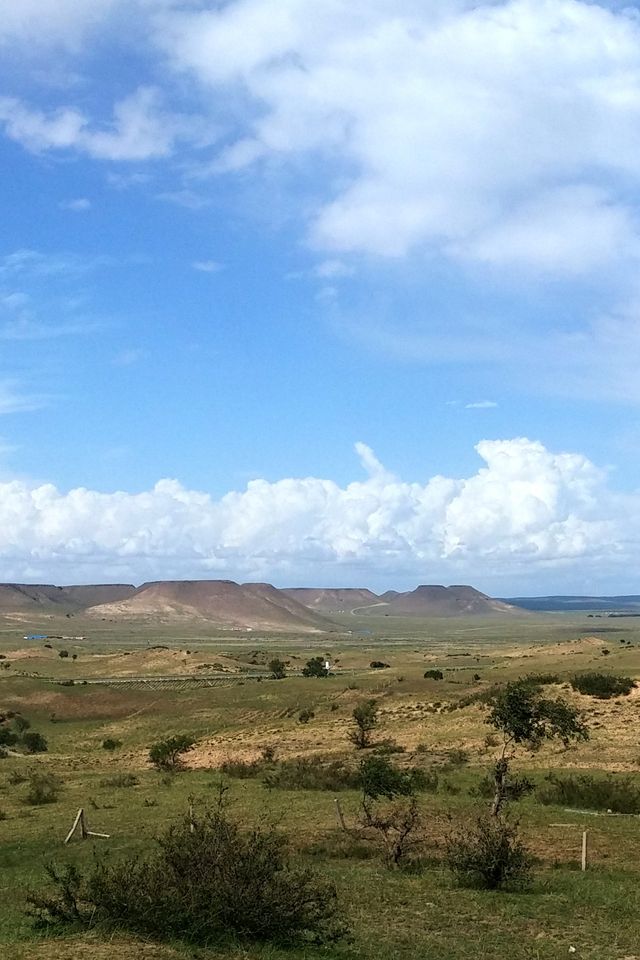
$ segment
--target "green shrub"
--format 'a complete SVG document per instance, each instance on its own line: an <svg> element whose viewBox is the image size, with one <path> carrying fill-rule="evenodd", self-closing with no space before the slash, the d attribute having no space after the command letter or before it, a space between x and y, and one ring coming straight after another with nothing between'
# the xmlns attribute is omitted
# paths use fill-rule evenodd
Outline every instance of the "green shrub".
<svg viewBox="0 0 640 960"><path fill-rule="evenodd" d="M108 751L114 751L122 746L122 741L117 739L110 738L106 738L101 744L102 748Z"/></svg>
<svg viewBox="0 0 640 960"><path fill-rule="evenodd" d="M301 711L298 715L298 722L303 724L307 723L315 717L315 714L313 710L306 708Z"/></svg>
<svg viewBox="0 0 640 960"><path fill-rule="evenodd" d="M89 873L83 875L75 866L51 867L47 870L54 889L48 893L31 892L28 897L29 909L40 925L80 924L87 925L103 924L157 940L178 940L209 946L236 938L279 943L336 941L347 932L339 919L336 887L309 869L296 869L289 864L286 838L272 827L242 828L221 804L197 817L186 817L158 840L158 849L144 857L116 861L100 856Z"/></svg>
<svg viewBox="0 0 640 960"><path fill-rule="evenodd" d="M284 679L286 676L286 664L278 658L274 658L269 663L268 668L274 680L275 679Z"/></svg>
<svg viewBox="0 0 640 960"><path fill-rule="evenodd" d="M266 787L272 788L294 790L318 790L337 791L357 788L359 784L359 776L357 771L349 768L341 761L324 761L320 758L312 757L310 758L297 758L280 762L275 769L266 774L263 781Z"/></svg>
<svg viewBox="0 0 640 960"><path fill-rule="evenodd" d="M177 771L183 764L183 755L191 750L195 744L195 740L191 736L185 734L174 736L162 741L153 744L149 751L149 761L158 769L164 771Z"/></svg>
<svg viewBox="0 0 640 960"><path fill-rule="evenodd" d="M315 657L308 660L302 671L302 675L305 677L313 677L317 678L328 677L329 671L325 665L325 659L322 657Z"/></svg>
<svg viewBox="0 0 640 960"><path fill-rule="evenodd" d="M541 803L574 807L579 809L610 810L615 813L640 814L640 786L632 777L612 774L597 777L589 774L574 774L561 776L551 773L545 779L545 783L537 790L536 797Z"/></svg>
<svg viewBox="0 0 640 960"><path fill-rule="evenodd" d="M438 669L430 669L424 672L424 679L442 680L444 679L444 675L442 671Z"/></svg>
<svg viewBox="0 0 640 960"><path fill-rule="evenodd" d="M220 766L219 770L227 776L239 779L247 779L259 777L263 772L264 768L262 763L256 760L252 761L234 760L226 760Z"/></svg>
<svg viewBox="0 0 640 960"><path fill-rule="evenodd" d="M574 675L570 681L572 688L582 694L592 696L599 699L608 699L629 694L636 684L631 678L593 672L588 672Z"/></svg>
<svg viewBox="0 0 640 960"><path fill-rule="evenodd" d="M0 746L7 747L14 746L18 741L18 735L8 726L2 725L0 728Z"/></svg>
<svg viewBox="0 0 640 960"><path fill-rule="evenodd" d="M505 802L517 802L534 791L535 787L535 783L527 777L513 777L509 776L503 784L503 789L505 796ZM468 790L469 796L485 799L489 799L494 797L496 788L495 777L490 774L487 774Z"/></svg>
<svg viewBox="0 0 640 960"><path fill-rule="evenodd" d="M58 777L51 773L44 771L31 770L27 776L27 791L24 797L25 803L35 806L50 804L56 802L58 799L62 782Z"/></svg>
<svg viewBox="0 0 640 960"><path fill-rule="evenodd" d="M23 734L25 732L29 729L31 725L29 720L18 713L13 720L13 724L14 728L19 734Z"/></svg>
<svg viewBox="0 0 640 960"><path fill-rule="evenodd" d="M25 751L30 754L43 753L48 751L48 744L46 738L41 734L36 732L28 731L21 736L21 744Z"/></svg>
<svg viewBox="0 0 640 960"><path fill-rule="evenodd" d="M139 782L138 777L131 773L124 772L105 778L100 781L101 786L115 788L127 788L136 786Z"/></svg>
<svg viewBox="0 0 640 960"><path fill-rule="evenodd" d="M348 737L357 749L365 749L371 745L371 735L378 722L377 714L378 710L378 706L375 700L369 699L357 705L352 712L352 718L356 727L348 733Z"/></svg>
<svg viewBox="0 0 640 960"><path fill-rule="evenodd" d="M365 796L375 800L381 797L391 799L400 796L409 796L419 791L430 792L436 792L438 785L438 775L432 771L425 771L418 768L400 769L383 756L373 755L364 759L360 764L358 785L362 790Z"/></svg>
<svg viewBox="0 0 640 960"><path fill-rule="evenodd" d="M369 663L370 669L386 669L391 666L387 663L381 661L375 660Z"/></svg>
<svg viewBox="0 0 640 960"><path fill-rule="evenodd" d="M504 887L521 888L528 886L531 879L532 857L521 841L517 826L500 816L481 816L471 825L447 837L445 861L460 886L496 890Z"/></svg>
<svg viewBox="0 0 640 960"><path fill-rule="evenodd" d="M61 658L67 658L69 657L69 653L67 650L63 649L59 651L58 656Z"/></svg>

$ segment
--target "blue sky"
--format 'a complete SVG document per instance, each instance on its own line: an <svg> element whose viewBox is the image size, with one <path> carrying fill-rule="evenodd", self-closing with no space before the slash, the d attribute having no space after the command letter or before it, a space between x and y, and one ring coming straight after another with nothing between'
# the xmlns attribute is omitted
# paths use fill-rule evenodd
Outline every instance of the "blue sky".
<svg viewBox="0 0 640 960"><path fill-rule="evenodd" d="M493 593L637 591L640 424L639 344L640 23L634 6L569 0L441 3L412 0L278 0L22 0L0 0L0 204L0 579L56 582L214 576L308 584L407 588L419 582L470 582Z"/></svg>

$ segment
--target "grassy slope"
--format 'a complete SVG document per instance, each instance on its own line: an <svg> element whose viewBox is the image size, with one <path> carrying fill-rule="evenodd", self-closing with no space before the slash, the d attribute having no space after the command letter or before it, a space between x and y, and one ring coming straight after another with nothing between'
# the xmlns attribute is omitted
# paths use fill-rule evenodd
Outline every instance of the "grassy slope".
<svg viewBox="0 0 640 960"><path fill-rule="evenodd" d="M335 857L336 839L332 794L268 791L257 781L232 781L238 811L249 820L268 812L292 835L297 854L334 875L354 932L353 944L328 952L331 957L419 957L448 960L476 957L542 960L566 956L573 945L579 957L618 960L639 956L637 928L640 839L637 818L580 815L527 802L520 807L524 831L541 861L536 887L529 894L511 895L455 890L436 862L449 815L457 822L473 814L476 802L467 794L492 759L479 707L443 714L435 704L450 702L481 686L534 671L572 672L595 667L640 676L640 625L569 617L527 617L520 620L391 622L392 618L342 619L352 634L314 639L207 637L199 626L192 636L178 636L168 626L155 631L100 625L84 644L54 643L79 654L74 663L38 646L33 657L18 661L11 652L22 648L23 626L7 625L0 632L0 649L13 663L0 673L0 706L22 710L49 740L50 753L31 760L11 757L0 764L0 807L8 816L0 825L0 954L12 960L68 960L139 957L166 960L194 956L184 947L143 946L125 937L107 946L96 935L38 942L23 914L23 886L42 882L42 865L52 857L87 860L93 843L117 853L146 849L161 828L184 810L190 795L206 798L219 778L212 768L227 756L256 757L264 745L274 745L281 756L327 752L346 755L350 711L363 695L380 699L382 736L392 736L409 751L424 743L430 752L413 755L412 762L441 763L448 748L465 748L470 764L445 774L456 794L426 795L422 801L428 821L434 865L420 876L391 875L376 861ZM182 691L83 686L65 687L13 675L18 669L60 677L113 676L118 672L195 673L198 663L220 662L233 671L279 654L296 668L313 654L328 653L343 673L319 682L293 676L284 681ZM593 741L566 752L552 746L520 762L540 774L547 768L585 767L636 770L640 767L640 722L637 698L607 704L578 697L590 714ZM201 738L189 770L167 787L144 763L149 742L180 729ZM59 803L34 809L23 804L24 786L8 784L9 773L35 765L56 771L65 782ZM62 846L61 840L81 804L95 828L112 834L112 839ZM575 870L583 825L589 827L593 869L584 876ZM103 786L104 778L125 769L136 772L140 785L126 790ZM243 947L224 956L277 959L282 954L267 948ZM114 735L125 742L114 757L101 750L101 740ZM423 680L423 671L435 665L445 670L444 682ZM317 716L306 726L296 722L301 708L312 708ZM367 664L377 658L391 664L389 671L370 671ZM347 793L342 801L348 816L354 816L356 797ZM170 646L170 651L145 651L157 641ZM311 950L281 956L328 956ZM622 649L619 638L630 639L635 646ZM602 642L576 639L598 633Z"/></svg>

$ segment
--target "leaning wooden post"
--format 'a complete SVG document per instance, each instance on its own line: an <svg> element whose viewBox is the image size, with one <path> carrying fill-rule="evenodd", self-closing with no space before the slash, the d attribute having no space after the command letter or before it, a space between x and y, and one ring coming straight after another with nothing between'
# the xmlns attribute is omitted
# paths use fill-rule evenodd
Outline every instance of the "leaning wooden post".
<svg viewBox="0 0 640 960"><path fill-rule="evenodd" d="M334 798L335 805L337 818L342 830L346 832L347 830L342 810L338 798Z"/></svg>
<svg viewBox="0 0 640 960"><path fill-rule="evenodd" d="M64 841L66 845L71 839L77 827L84 815L83 809L80 808L75 818L72 826Z"/></svg>
<svg viewBox="0 0 640 960"><path fill-rule="evenodd" d="M585 872L587 868L587 862L588 840L588 833L585 829L582 835L582 849L581 866L582 872Z"/></svg>

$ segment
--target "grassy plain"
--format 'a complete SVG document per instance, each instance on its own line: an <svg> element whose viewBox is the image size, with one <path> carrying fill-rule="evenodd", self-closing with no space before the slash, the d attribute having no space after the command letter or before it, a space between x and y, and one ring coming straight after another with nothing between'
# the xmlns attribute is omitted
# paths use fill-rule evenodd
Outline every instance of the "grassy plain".
<svg viewBox="0 0 640 960"><path fill-rule="evenodd" d="M525 616L515 619L414 620L344 615L336 633L305 637L227 633L182 625L134 625L72 620L1 623L0 709L19 711L48 739L49 753L32 757L9 756L0 765L0 919L0 956L9 960L185 960L189 957L270 960L329 957L369 960L390 958L551 960L569 955L596 960L640 960L640 818L543 806L530 797L517 806L524 835L539 860L534 888L526 893L492 893L456 889L440 862L446 832L472 817L483 802L469 794L491 764L494 751L480 704L450 711L450 705L490 685L530 673L554 672L562 682L551 689L572 699L586 712L592 739L568 750L551 744L534 755L521 754L517 766L539 780L550 770L611 771L640 778L640 696L601 702L563 688L563 681L575 672L596 669L640 678L640 621L568 615ZM355 760L347 736L353 707L364 697L375 697L381 710L376 739L393 738L404 750L395 761L438 770L439 791L420 796L426 824L426 868L418 874L389 872L378 859L346 844L335 820L333 792L267 789L260 778L228 781L238 814L249 823L264 816L275 819L291 837L295 856L333 877L354 937L350 943L329 949L280 950L246 944L199 952L182 945L144 944L127 936L73 934L57 939L36 933L24 913L24 887L41 885L46 861L89 862L94 847L117 854L148 849L156 835L185 810L192 796L198 801L213 797L224 759L258 759L265 747L273 747L277 759L314 755ZM196 736L199 744L188 757L188 769L167 783L147 765L147 749L153 741L181 731ZM51 770L64 781L58 802L42 806L27 806L19 775L31 768ZM110 840L61 843L80 805L86 809L91 828L111 834ZM309 656L328 656L335 674L325 679L305 679L298 673ZM257 678L274 655L288 662L289 676L281 682ZM23 633L86 635L83 641L23 642ZM577 870L583 828L589 829L590 868L584 876ZM348 823L355 821L358 798L348 791L340 795ZM124 788L104 784L120 771L135 774L138 784ZM122 741L122 747L110 754L100 746L108 736ZM423 679L424 671L435 666L445 672L443 681ZM314 712L306 725L297 720L302 709ZM390 664L386 670L371 670L374 659ZM204 687L202 678L214 678L221 685ZM90 682L102 679L127 680L122 684Z"/></svg>

